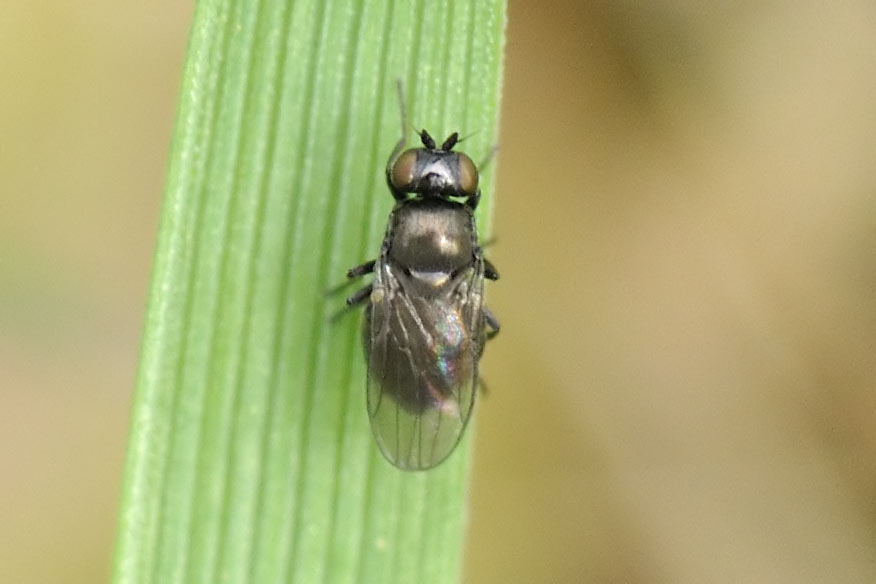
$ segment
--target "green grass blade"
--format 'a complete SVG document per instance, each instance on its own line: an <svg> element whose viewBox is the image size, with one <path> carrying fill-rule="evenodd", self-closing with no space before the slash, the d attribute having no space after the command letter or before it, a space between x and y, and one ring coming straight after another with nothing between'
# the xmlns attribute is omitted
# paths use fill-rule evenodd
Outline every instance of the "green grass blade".
<svg viewBox="0 0 876 584"><path fill-rule="evenodd" d="M358 332L360 315L349 315L333 325L329 319L343 305L343 296L326 297L323 292L342 281L347 267L375 257L391 202L381 171L400 131L394 79L405 81L410 123L442 137L458 129L467 138L462 148L479 161L496 141L505 14L502 0L325 2L318 0L202 0L197 6L184 76L152 283L127 462L114 571L115 583L314 582L452 582L458 580L463 549L469 440L443 465L426 473L401 473L382 459L371 439L365 407L365 373ZM483 236L488 232L493 164L481 178L485 197L478 211Z"/></svg>

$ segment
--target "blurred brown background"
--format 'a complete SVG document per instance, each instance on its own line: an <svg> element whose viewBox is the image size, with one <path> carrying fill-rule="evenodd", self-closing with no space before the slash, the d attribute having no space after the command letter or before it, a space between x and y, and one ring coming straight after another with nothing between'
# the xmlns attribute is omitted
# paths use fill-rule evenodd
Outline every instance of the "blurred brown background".
<svg viewBox="0 0 876 584"><path fill-rule="evenodd" d="M479 406L467 582L876 582L876 50L876 6L869 0L834 3L548 2L511 1L494 247L489 252L504 276L488 293L504 328L483 361L490 392ZM0 5L0 568L0 582L98 582L107 579L138 344L168 147L191 7L181 2L11 2Z"/></svg>

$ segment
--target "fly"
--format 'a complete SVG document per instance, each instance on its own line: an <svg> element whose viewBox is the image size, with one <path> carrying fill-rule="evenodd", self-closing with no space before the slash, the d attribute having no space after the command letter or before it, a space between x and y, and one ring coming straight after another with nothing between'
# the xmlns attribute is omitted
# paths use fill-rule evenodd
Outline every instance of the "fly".
<svg viewBox="0 0 876 584"><path fill-rule="evenodd" d="M483 303L483 279L498 280L496 268L484 257L478 241L474 212L481 195L478 185L478 168L466 154L454 150L459 138L454 132L439 146L426 130L420 132L421 147L404 150L404 134L393 150L386 166L386 182L395 201L377 259L349 269L348 279L374 272L374 280L347 299L348 306L366 303L363 336L367 368L367 406L373 434L384 457L402 470L426 470L446 460L459 441L471 416L478 381L478 365L486 339L498 333L499 322ZM403 131L406 116L402 106Z"/></svg>

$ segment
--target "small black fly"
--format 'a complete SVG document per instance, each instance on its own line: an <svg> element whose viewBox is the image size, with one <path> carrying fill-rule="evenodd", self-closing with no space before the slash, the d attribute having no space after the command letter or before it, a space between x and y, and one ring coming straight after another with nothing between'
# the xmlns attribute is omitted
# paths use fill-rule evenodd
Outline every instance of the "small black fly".
<svg viewBox="0 0 876 584"><path fill-rule="evenodd" d="M374 281L347 298L347 305L366 303L363 338L368 368L367 405L373 433L384 457L403 470L424 470L436 466L449 456L461 438L471 414L478 383L478 365L486 339L498 333L499 322L483 303L483 279L498 280L498 272L484 256L478 242L474 211L480 199L477 167L467 155L453 150L460 138L454 132L439 146L425 130L420 131L422 147L403 150L405 143L403 98L402 103L403 136L391 153L386 169L386 182L395 200L378 258L348 270L348 279L374 272Z"/></svg>

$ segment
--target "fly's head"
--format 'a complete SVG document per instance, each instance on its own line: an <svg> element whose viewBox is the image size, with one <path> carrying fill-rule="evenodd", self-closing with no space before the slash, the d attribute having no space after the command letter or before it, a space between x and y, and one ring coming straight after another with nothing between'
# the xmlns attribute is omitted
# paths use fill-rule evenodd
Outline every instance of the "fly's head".
<svg viewBox="0 0 876 584"><path fill-rule="evenodd" d="M477 201L479 174L476 166L468 155L453 150L459 139L458 133L454 132L439 147L426 130L422 130L420 136L423 146L405 150L391 163L387 178L393 193L413 193L421 197L435 196L444 198L455 197L463 197L473 201Z"/></svg>

